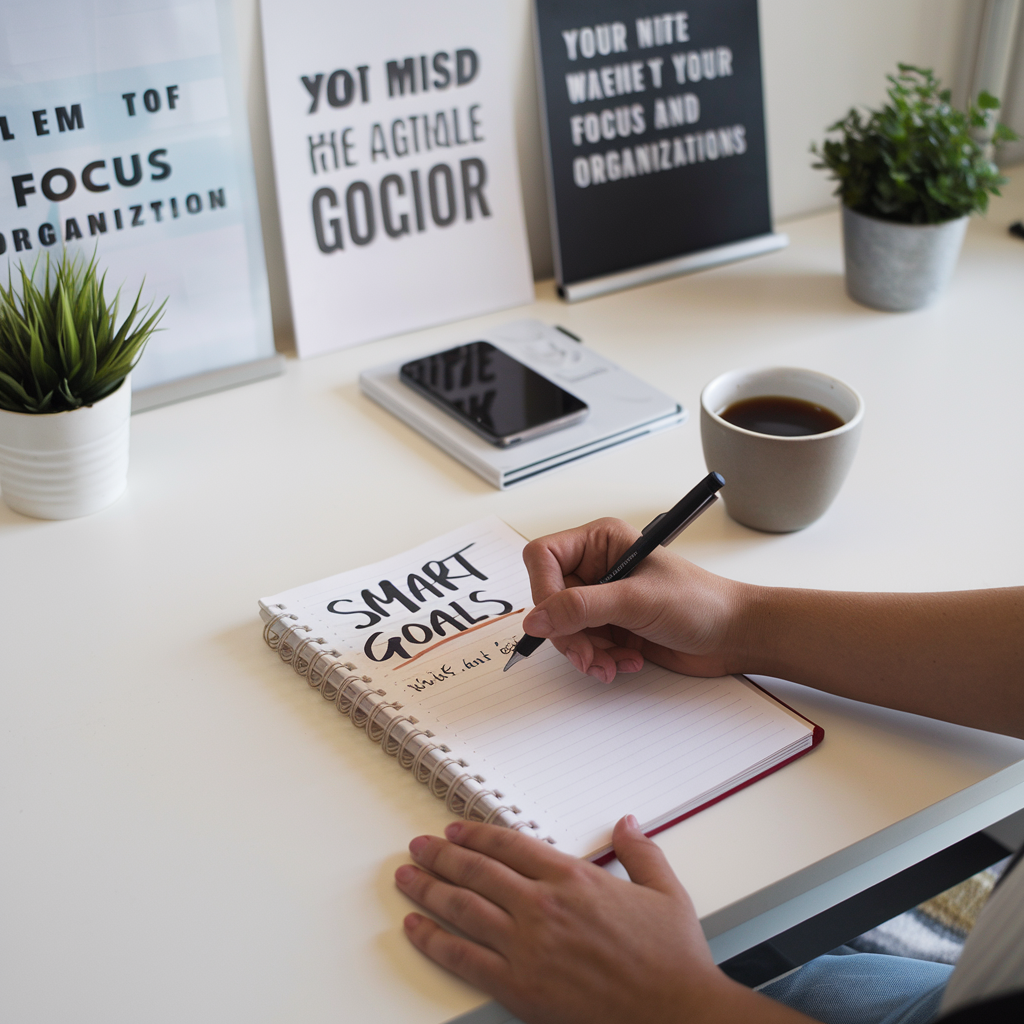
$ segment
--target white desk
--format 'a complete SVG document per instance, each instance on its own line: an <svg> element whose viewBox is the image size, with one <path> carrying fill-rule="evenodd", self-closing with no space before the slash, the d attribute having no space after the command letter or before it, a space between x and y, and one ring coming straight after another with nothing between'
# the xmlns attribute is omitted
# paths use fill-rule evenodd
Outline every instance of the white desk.
<svg viewBox="0 0 1024 1024"><path fill-rule="evenodd" d="M1024 177L988 218L973 224L952 291L936 309L890 316L855 306L843 293L837 216L829 214L790 224L791 249L759 260L566 308L542 285L535 306L374 344L290 367L280 378L135 417L129 493L110 510L65 524L26 520L0 505L0 619L3 623L0 768L4 782L0 1017L23 1024L213 1021L368 1021L437 1024L482 1004L482 996L423 961L400 934L406 904L390 880L410 838L446 823L444 808L346 723L260 642L255 598L390 554L476 517L496 512L529 536L612 513L642 525L704 475L696 413L701 385L729 367L776 363L817 367L855 384L868 403L861 450L843 492L825 518L800 534L767 537L737 526L717 506L678 542L678 549L711 570L753 581L850 589L946 589L1008 585L1023 581L1024 425L1021 409L1024 244L1006 235L1005 224L1024 213ZM826 727L826 741L815 753L660 837L691 893L721 960L1024 806L1024 744L786 687L784 697ZM356 376L363 367L471 338L478 327L525 315L556 321L686 403L692 418L685 426L500 494L357 393Z"/></svg>

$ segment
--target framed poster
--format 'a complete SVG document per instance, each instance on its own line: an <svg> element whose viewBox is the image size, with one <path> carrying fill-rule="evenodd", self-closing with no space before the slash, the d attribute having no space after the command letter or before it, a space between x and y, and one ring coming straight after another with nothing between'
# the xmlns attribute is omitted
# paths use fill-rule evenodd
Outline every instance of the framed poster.
<svg viewBox="0 0 1024 1024"><path fill-rule="evenodd" d="M556 275L561 294L572 300L780 248L788 240L773 232L769 204L757 0L691 0L685 10L665 10L661 0L536 0L535 13Z"/></svg>
<svg viewBox="0 0 1024 1024"><path fill-rule="evenodd" d="M267 283L245 111L241 100L229 0L34 0L30 3L6 4L0 26L0 272L65 248L97 255L109 284L132 296L144 282L143 299L168 300L165 316L133 374L133 408L139 409L281 371L274 352Z"/></svg>
<svg viewBox="0 0 1024 1024"><path fill-rule="evenodd" d="M412 3L407 0L261 0L266 75L279 206L299 355L314 355L380 337L530 302L533 294L513 132L509 39L506 4L459 0Z"/></svg>

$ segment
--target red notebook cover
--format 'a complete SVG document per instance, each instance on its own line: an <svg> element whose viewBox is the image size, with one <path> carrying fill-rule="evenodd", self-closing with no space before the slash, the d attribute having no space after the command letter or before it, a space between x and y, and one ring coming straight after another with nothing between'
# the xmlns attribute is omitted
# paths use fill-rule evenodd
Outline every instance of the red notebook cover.
<svg viewBox="0 0 1024 1024"><path fill-rule="evenodd" d="M805 755L819 745L824 738L824 729L815 723L747 676L743 675L738 677L754 686L768 697L805 721L813 727L811 745L727 791L716 796L697 807L691 809L645 833L648 837L652 837L768 776ZM592 861L600 866L611 862L615 857L614 851L609 851Z"/></svg>

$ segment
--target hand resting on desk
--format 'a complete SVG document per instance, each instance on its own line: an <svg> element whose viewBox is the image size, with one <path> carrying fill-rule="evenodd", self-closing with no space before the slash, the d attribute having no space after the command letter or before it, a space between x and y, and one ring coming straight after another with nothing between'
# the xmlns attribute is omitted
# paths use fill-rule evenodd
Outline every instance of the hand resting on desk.
<svg viewBox="0 0 1024 1024"><path fill-rule="evenodd" d="M467 938L449 933L421 914L409 914L404 927L411 941L429 957L489 994L530 1024L660 1024L753 1021L775 1024L810 1020L728 979L714 964L691 903L657 845L643 835L632 819L618 821L613 836L616 853L632 879L632 884L516 831L461 821L447 827L446 838L420 836L409 845L417 867L405 864L395 873L398 887L415 901L459 929Z"/></svg>
<svg viewBox="0 0 1024 1024"><path fill-rule="evenodd" d="M855 594L752 586L716 576L661 548L624 581L591 587L635 541L638 531L621 521L607 519L532 542L524 551L536 605L523 623L529 635L548 638L581 670L609 684L619 671L639 671L645 659L687 674L709 676L745 672L775 675L857 699L1024 738L1024 588L929 594ZM409 914L404 924L410 940L429 957L490 994L529 1023L595 1024L738 1021L770 1023L810 1019L730 981L713 963L689 899L658 849L627 817L615 826L613 845L633 883L626 882L519 833L467 822L449 825L446 839L420 836L409 845L415 864L399 868L395 879L403 892L464 934L454 936L419 914Z"/></svg>

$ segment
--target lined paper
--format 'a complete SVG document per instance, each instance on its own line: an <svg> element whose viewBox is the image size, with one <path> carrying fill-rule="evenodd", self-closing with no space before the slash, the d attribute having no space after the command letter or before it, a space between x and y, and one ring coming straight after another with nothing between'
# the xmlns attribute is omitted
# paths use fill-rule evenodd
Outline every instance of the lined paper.
<svg viewBox="0 0 1024 1024"><path fill-rule="evenodd" d="M612 824L625 813L634 813L647 829L707 800L724 786L730 788L803 745L810 745L812 726L744 681L731 677L709 679L683 676L652 665L633 675L621 675L609 686L580 673L549 644L505 674L502 662L456 678L424 695L420 705L443 725L459 751L480 757L523 796L524 811L571 853L590 854L607 845Z"/></svg>
<svg viewBox="0 0 1024 1024"><path fill-rule="evenodd" d="M647 831L704 804L811 746L813 726L747 682L734 676L710 679L684 676L649 664L638 674L621 675L609 686L580 673L549 643L507 673L502 671L516 639L522 635L522 610L532 603L521 551L526 542L498 518L480 521L393 558L263 600L268 609L283 605L373 677L373 686L421 718L420 728L428 729L490 787L501 791L560 848L583 857L607 849L615 820L633 812ZM437 584L432 595L411 577L429 579L425 567L461 549L481 578L448 558L454 573L451 588ZM416 607L412 611L392 592L389 602L367 600L367 593L386 596L386 579ZM437 611L460 621L461 628L431 617ZM391 641L401 646L389 657L382 656Z"/></svg>

